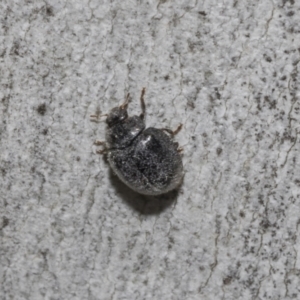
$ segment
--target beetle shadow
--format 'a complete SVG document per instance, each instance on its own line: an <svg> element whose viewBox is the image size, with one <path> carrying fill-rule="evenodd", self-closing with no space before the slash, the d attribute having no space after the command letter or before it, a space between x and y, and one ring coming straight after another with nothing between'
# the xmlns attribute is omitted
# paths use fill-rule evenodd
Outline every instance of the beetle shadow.
<svg viewBox="0 0 300 300"><path fill-rule="evenodd" d="M126 204L135 210L144 215L152 215L161 213L165 210L175 202L176 202L179 194L180 186L179 188L162 195L156 196L151 196L139 194L128 187L115 175L111 169L110 170L109 176L112 184L116 190L118 194Z"/></svg>

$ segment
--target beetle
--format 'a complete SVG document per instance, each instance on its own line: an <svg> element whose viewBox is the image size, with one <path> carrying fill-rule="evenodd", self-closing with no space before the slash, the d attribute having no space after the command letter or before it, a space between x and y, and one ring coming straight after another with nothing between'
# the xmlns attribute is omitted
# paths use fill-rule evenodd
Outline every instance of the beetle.
<svg viewBox="0 0 300 300"><path fill-rule="evenodd" d="M95 141L96 146L102 145L103 149L97 152L103 154L107 154L108 161L113 171L119 178L124 183L133 190L141 194L148 195L158 195L166 193L176 188L182 183L183 175L183 167L181 155L182 148L180 148L178 143L173 141L174 135L178 133L182 127L181 123L175 131L165 128L160 129L151 127L146 128L145 121L146 106L144 101L145 89L144 87L141 93L140 100L142 112L140 115L136 115L129 117L127 110L130 98L129 93L124 103L117 107L115 107L107 114L101 115L107 117L106 141ZM98 115L90 115L95 119Z"/></svg>

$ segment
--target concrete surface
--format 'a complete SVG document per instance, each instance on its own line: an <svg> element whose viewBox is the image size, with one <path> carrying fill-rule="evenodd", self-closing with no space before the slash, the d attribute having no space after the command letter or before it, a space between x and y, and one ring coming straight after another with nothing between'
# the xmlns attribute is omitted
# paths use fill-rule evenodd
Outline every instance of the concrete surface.
<svg viewBox="0 0 300 300"><path fill-rule="evenodd" d="M0 2L0 293L0 299L154 299L171 300L194 299L300 299L300 244L299 235L300 213L300 123L300 4L298 0L218 1L67 1L55 0L39 1L4 0ZM130 112L136 115L140 110L138 99L142 88L146 86L147 126L175 128L181 122L184 126L176 139L184 149L185 180L180 190L164 196L150 197L137 195L119 182L110 171L104 158L96 154L95 139L104 139L105 122L91 122L89 116L100 111L104 113L122 102L128 91L132 97Z"/></svg>

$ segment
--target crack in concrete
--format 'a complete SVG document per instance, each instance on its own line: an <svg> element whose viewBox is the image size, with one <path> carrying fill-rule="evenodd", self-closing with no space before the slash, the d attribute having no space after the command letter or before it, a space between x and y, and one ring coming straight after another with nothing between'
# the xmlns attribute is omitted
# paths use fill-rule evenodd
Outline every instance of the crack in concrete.
<svg viewBox="0 0 300 300"><path fill-rule="evenodd" d="M269 25L271 21L273 18L275 9L274 4L272 0L269 1L272 3L272 9L270 18L267 20L265 27L265 32L262 37L266 36L268 32L269 28Z"/></svg>
<svg viewBox="0 0 300 300"><path fill-rule="evenodd" d="M217 234L215 238L215 248L214 257L214 261L210 266L210 273L204 284L199 287L198 292L199 293L201 293L203 289L207 286L210 280L215 269L218 264L218 250L219 252L218 245L218 241L220 234L219 227L218 229L218 224L216 224L216 234ZM218 222L217 220L216 222Z"/></svg>

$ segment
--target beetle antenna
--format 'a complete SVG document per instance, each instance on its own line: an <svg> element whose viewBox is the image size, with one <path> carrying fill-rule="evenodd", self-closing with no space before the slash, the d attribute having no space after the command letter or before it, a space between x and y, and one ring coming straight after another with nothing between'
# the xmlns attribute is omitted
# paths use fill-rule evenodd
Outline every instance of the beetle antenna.
<svg viewBox="0 0 300 300"><path fill-rule="evenodd" d="M140 113L140 118L143 119L145 118L146 111L146 107L144 98L145 92L145 88L143 88L141 93L140 100L142 111L141 115Z"/></svg>
<svg viewBox="0 0 300 300"><path fill-rule="evenodd" d="M130 94L128 93L124 103L119 107L122 109L127 109L130 99Z"/></svg>

